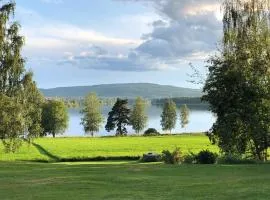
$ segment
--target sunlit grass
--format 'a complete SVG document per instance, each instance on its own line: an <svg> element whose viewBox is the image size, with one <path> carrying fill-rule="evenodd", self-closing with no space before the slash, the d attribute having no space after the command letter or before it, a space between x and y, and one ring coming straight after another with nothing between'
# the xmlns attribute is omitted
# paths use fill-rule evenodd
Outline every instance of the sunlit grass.
<svg viewBox="0 0 270 200"><path fill-rule="evenodd" d="M22 160L33 161L40 160L38 161L44 160L44 161L48 160L48 158L47 156L40 153L37 148L36 148L32 145L29 144L25 142L23 143L21 148L15 153L5 153L4 151L4 147L1 141L0 143L0 161L15 161Z"/></svg>
<svg viewBox="0 0 270 200"><path fill-rule="evenodd" d="M60 158L75 158L82 157L80 158L102 156L106 157L129 156L142 156L144 153L151 152L161 153L165 149L172 150L176 148L176 147L180 147L181 151L186 154L190 151L196 153L202 150L208 149L215 152L218 152L218 148L210 143L208 138L203 135L178 135L176 136L145 137L125 137L91 138L44 138L36 140L36 143L40 145L52 154Z"/></svg>

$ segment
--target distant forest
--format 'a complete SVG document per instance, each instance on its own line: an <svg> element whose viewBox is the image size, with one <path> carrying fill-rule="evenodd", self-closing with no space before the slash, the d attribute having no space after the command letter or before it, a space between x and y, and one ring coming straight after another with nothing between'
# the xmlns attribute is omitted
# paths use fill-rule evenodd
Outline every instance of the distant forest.
<svg viewBox="0 0 270 200"><path fill-rule="evenodd" d="M177 106L182 106L180 105L186 104L191 108L201 109L199 108L205 109L209 107L209 104L205 102L202 102L200 97L180 97L176 98L170 98L171 99L175 102ZM65 97L67 98L59 97L51 97L47 99L55 99L62 100L68 108L78 108L82 106L83 104L83 98L75 98ZM169 98L161 98L157 99L145 99L146 103L149 105L162 106ZM101 98L102 105L105 106L112 106L116 102L117 98ZM135 103L135 99L128 99L129 104L132 105Z"/></svg>

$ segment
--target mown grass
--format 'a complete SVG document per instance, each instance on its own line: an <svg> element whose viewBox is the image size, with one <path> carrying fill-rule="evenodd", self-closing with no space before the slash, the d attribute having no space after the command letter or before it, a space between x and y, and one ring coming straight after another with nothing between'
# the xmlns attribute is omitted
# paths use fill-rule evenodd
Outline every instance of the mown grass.
<svg viewBox="0 0 270 200"><path fill-rule="evenodd" d="M0 200L18 200L23 199L32 200L55 199L60 200L107 199L121 199L130 200L134 199L147 200L196 199L201 200L210 199L217 199L221 200L226 199L261 199L259 200L269 199L270 179L270 165L265 164L259 165L189 165L173 166L161 164L140 164L132 162L123 162L119 163L115 162L89 163L63 163L53 164L6 162L0 162Z"/></svg>
<svg viewBox="0 0 270 200"><path fill-rule="evenodd" d="M45 162L49 160L48 156L39 151L37 148L30 144L29 144L26 142L23 143L21 148L15 153L5 153L4 150L4 145L3 147L1 140L0 143L0 161L43 161Z"/></svg>
<svg viewBox="0 0 270 200"><path fill-rule="evenodd" d="M105 157L115 157L142 156L144 153L151 152L161 153L165 149L172 150L176 148L176 147L180 147L183 153L187 153L190 151L196 153L202 150L207 149L212 150L210 151L218 152L218 148L210 143L207 137L203 135L178 135L176 136L170 136L148 137L121 137L87 138L44 138L38 139L34 142L41 146L45 149L51 154L61 159L83 159L96 157L100 156Z"/></svg>

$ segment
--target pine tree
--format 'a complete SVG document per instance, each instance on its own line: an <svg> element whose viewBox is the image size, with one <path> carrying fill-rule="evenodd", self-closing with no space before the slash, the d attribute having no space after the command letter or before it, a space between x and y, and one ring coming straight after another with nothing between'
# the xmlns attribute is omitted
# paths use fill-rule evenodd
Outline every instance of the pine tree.
<svg viewBox="0 0 270 200"><path fill-rule="evenodd" d="M108 115L107 123L105 127L108 132L112 131L113 130L117 127L116 131L116 135L119 136L125 136L127 135L127 131L126 126L129 125L130 125L130 110L128 107L128 100L126 99L122 99L118 98L112 109L113 110L109 112L109 117Z"/></svg>

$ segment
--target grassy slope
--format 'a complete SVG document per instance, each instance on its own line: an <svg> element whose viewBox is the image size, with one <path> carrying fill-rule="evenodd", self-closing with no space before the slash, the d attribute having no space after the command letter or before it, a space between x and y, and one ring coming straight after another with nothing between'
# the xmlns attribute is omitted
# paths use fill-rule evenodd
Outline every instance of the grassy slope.
<svg viewBox="0 0 270 200"><path fill-rule="evenodd" d="M4 151L3 146L1 141L0 144L0 161L13 161L18 160L25 161L44 160L48 160L48 158L47 156L40 153L37 148L36 148L32 145L26 144L28 143L23 143L22 147L21 147L17 153L13 154L8 154L4 153Z"/></svg>
<svg viewBox="0 0 270 200"><path fill-rule="evenodd" d="M54 155L61 158L83 158L101 156L140 156L145 153L150 152L155 152L160 153L166 149L172 150L176 147L180 147L184 154L188 152L188 151L197 152L204 149L208 149L214 151L218 151L216 146L211 145L207 137L203 135L197 135L193 136L187 135L183 135L181 136L172 136L150 137L120 137L98 138L58 138L54 139L48 138L44 138L36 140L36 143L43 147L49 152Z"/></svg>
<svg viewBox="0 0 270 200"><path fill-rule="evenodd" d="M31 199L35 200L46 199L68 200L99 199L145 199L149 200L192 199L217 199L221 200L226 199L269 199L270 179L269 169L270 165L237 165L233 166L211 165L193 165L171 166L159 164L141 164L129 163L125 164L111 163L88 164L84 163L68 164L39 164L33 163L29 164L25 163L0 163L0 199L3 200Z"/></svg>

